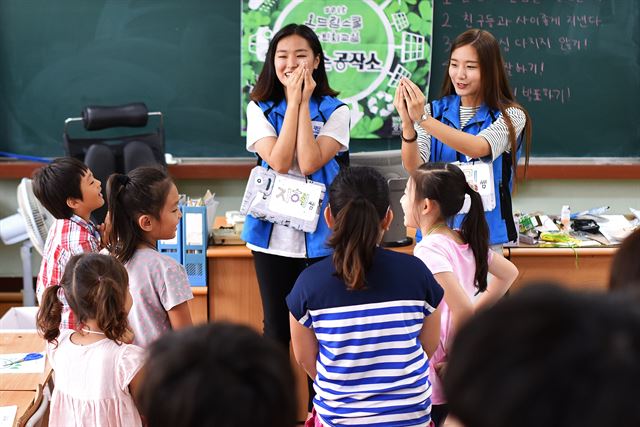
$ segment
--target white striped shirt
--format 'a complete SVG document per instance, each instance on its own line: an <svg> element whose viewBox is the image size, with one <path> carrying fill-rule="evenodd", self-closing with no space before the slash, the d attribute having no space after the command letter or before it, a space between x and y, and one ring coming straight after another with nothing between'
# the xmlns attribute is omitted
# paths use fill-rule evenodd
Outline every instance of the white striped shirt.
<svg viewBox="0 0 640 427"><path fill-rule="evenodd" d="M366 276L367 289L352 292L335 276L331 256L315 264L302 273L287 300L290 311L301 324L314 330L319 346L316 368L314 408L324 426L423 426L429 424L431 405L431 386L428 379L429 361L419 339L425 317L433 312L442 299L443 291L425 266L416 263L414 257L381 249L377 249L372 267Z"/></svg>
<svg viewBox="0 0 640 427"><path fill-rule="evenodd" d="M510 146L508 128L503 116L500 114L495 122L488 127L479 132L478 135L484 137L490 145L491 153L491 158L486 160L494 160L505 152L510 151ZM420 155L423 162L428 162L431 151L431 135L424 130L418 123L414 123L418 138L417 141ZM526 117L524 113L520 108L514 107L510 107L505 110L513 124L516 134L516 138L519 137L526 123ZM479 107L466 107L460 106L460 125L462 129L476 113ZM425 104L425 112L431 117L431 112L430 103Z"/></svg>

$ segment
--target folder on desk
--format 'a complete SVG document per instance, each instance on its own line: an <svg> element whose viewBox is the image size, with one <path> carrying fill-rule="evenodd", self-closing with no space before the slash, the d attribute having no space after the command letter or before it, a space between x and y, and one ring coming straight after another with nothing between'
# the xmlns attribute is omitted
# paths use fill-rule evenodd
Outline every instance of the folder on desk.
<svg viewBox="0 0 640 427"><path fill-rule="evenodd" d="M191 286L207 286L206 261L206 253L208 242L207 214L205 206L184 206L181 208L183 213L182 222L182 261L188 276Z"/></svg>

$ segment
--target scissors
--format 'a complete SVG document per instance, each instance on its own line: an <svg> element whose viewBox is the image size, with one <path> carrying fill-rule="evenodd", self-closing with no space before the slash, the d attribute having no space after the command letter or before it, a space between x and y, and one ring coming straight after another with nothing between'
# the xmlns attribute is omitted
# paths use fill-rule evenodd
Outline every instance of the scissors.
<svg viewBox="0 0 640 427"><path fill-rule="evenodd" d="M14 361L10 361L10 362L4 364L3 367L8 367L19 363L28 361L35 360L42 358L44 356L40 353L28 353L22 358Z"/></svg>

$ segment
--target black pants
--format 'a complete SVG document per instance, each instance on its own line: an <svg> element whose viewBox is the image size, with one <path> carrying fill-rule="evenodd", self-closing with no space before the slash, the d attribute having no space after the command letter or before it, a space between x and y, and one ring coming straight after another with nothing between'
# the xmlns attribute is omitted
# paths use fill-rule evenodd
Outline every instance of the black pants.
<svg viewBox="0 0 640 427"><path fill-rule="evenodd" d="M285 299L292 289L299 275L305 268L322 259L323 258L292 258L252 251L262 302L263 312L264 336L273 340L282 346L288 355L290 340L289 311ZM308 406L309 412L312 408L312 400L315 395L313 388L313 381L307 377L309 394Z"/></svg>
<svg viewBox="0 0 640 427"><path fill-rule="evenodd" d="M131 141L124 146L123 151L123 162L124 170L117 170L116 159L114 153L107 145L95 144L90 146L83 161L92 172L95 178L101 182L102 186L102 194L106 202L106 191L107 181L110 175L116 172L126 174L137 167L146 166L153 166L158 164L150 147L142 141ZM92 219L97 224L103 223L108 207L106 203L102 207L96 210L92 214Z"/></svg>
<svg viewBox="0 0 640 427"><path fill-rule="evenodd" d="M432 405L431 418L436 427L441 427L447 417L449 411L448 408L448 404L444 404L436 405Z"/></svg>

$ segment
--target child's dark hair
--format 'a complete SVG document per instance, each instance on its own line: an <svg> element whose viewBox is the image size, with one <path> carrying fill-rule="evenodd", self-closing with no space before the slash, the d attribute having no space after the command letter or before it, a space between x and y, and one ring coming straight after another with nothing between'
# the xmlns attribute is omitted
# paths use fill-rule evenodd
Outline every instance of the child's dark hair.
<svg viewBox="0 0 640 427"><path fill-rule="evenodd" d="M70 198L78 199L82 200L81 183L82 178L88 172L88 167L79 160L71 157L62 157L54 160L50 163L36 170L33 175L33 188L34 194L46 210L47 209L56 219L69 219L74 213L71 207L68 206L67 201Z"/></svg>
<svg viewBox="0 0 640 427"><path fill-rule="evenodd" d="M296 401L294 379L288 357L280 347L246 326L219 322L170 332L151 345L143 382L139 391L137 400L141 411L150 427L197 426L211 426L242 427L252 425L271 427L293 427L296 423Z"/></svg>
<svg viewBox="0 0 640 427"><path fill-rule="evenodd" d="M313 30L305 25L292 23L287 25L279 30L271 39L262 70L250 95L251 99L256 102L269 100L278 102L285 97L284 87L277 77L274 64L276 51L279 41L286 37L293 35L297 35L307 40L314 56L319 58L318 68L312 71L312 78L317 83L312 96L316 97L327 96L337 96L338 92L334 90L329 86L328 79L325 68L324 55L321 44L317 36Z"/></svg>
<svg viewBox="0 0 640 427"><path fill-rule="evenodd" d="M61 313L63 307L58 295L59 290L62 289L71 309L75 315L80 325L89 319L95 319L100 329L108 339L120 342L128 327L126 304L128 289L128 275L123 265L111 256L95 253L84 253L71 257L66 266L60 285L50 286L45 290L37 317L38 330L48 342L55 342L60 332Z"/></svg>
<svg viewBox="0 0 640 427"><path fill-rule="evenodd" d="M109 216L111 227L107 240L110 244L110 251L120 262L125 263L131 259L140 243L146 243L155 246L156 242L147 242L143 231L138 224L138 220L141 215L150 215L159 220L160 215L173 181L163 170L153 167L139 167L125 175L121 174L113 174L108 178L107 190L109 209Z"/></svg>
<svg viewBox="0 0 640 427"><path fill-rule="evenodd" d="M380 173L370 167L350 167L343 168L334 180L329 189L329 206L334 222L328 245L334 249L333 260L337 276L345 282L348 287L353 290L363 289L366 285L365 276L372 264L374 254L381 237L381 223L385 217L390 205L388 187L386 181Z"/></svg>
<svg viewBox="0 0 640 427"><path fill-rule="evenodd" d="M457 334L448 358L444 387L451 413L467 427L532 427L537 426L590 427L602 426L631 427L640 425L640 408L634 398L640 376L640 315L636 300L621 294L579 293L546 284L536 283L527 286L510 297L505 298L464 325Z"/></svg>
<svg viewBox="0 0 640 427"><path fill-rule="evenodd" d="M475 277L476 286L479 292L484 292L487 287L488 261L488 248L489 231L484 212L481 196L469 186L461 169L453 164L441 162L429 162L420 166L411 177L415 188L414 202L418 203L427 198L437 202L442 216L450 224L452 219L463 207L465 195L470 195L470 208L461 225L460 233L464 241L469 244L473 252L476 266Z"/></svg>

